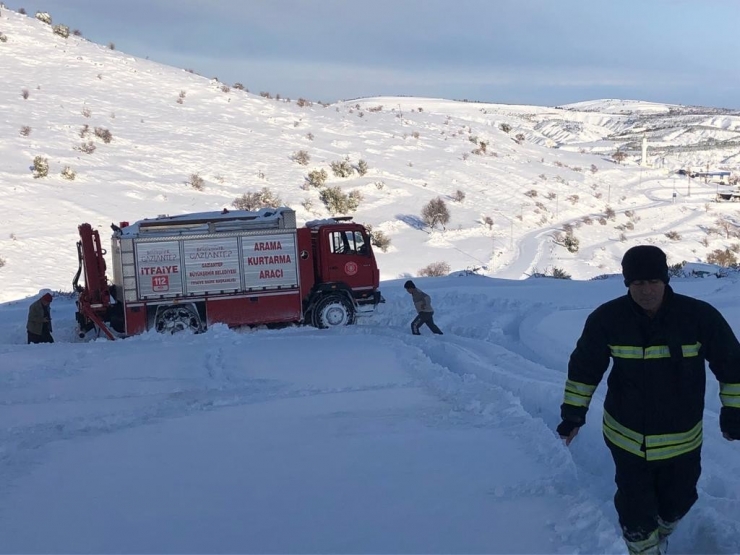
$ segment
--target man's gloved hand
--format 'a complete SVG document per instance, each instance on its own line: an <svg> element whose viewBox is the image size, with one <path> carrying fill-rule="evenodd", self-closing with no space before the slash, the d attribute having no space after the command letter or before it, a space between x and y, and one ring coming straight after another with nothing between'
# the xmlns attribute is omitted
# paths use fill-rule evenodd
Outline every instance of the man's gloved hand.
<svg viewBox="0 0 740 555"><path fill-rule="evenodd" d="M720 414L720 428L725 438L729 440L740 440L740 408L730 407L722 407Z"/></svg>
<svg viewBox="0 0 740 555"><path fill-rule="evenodd" d="M556 430L560 437L564 439L567 447L578 433L579 429L586 422L578 422L570 420L564 419L558 426Z"/></svg>

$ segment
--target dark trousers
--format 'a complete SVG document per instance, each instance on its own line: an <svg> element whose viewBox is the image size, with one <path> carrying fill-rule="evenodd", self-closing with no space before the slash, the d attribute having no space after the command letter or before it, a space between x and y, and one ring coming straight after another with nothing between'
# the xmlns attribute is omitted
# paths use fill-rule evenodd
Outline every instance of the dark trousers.
<svg viewBox="0 0 740 555"><path fill-rule="evenodd" d="M616 468L615 478L617 489L614 499L615 506L625 538L631 541L641 541L646 539L659 528L658 517L666 523L676 522L686 514L698 498L696 486L701 472L700 449L684 455L662 461L647 461L614 446L610 445Z"/></svg>
<svg viewBox="0 0 740 555"><path fill-rule="evenodd" d="M426 324L429 328L434 334L444 334L436 325L433 320L433 312L420 312L415 319L411 323L412 334L417 335L421 335L419 330L422 325Z"/></svg>
<svg viewBox="0 0 740 555"><path fill-rule="evenodd" d="M28 344L47 343L54 343L53 337L49 331L45 329L41 334L35 334L27 331L28 340Z"/></svg>

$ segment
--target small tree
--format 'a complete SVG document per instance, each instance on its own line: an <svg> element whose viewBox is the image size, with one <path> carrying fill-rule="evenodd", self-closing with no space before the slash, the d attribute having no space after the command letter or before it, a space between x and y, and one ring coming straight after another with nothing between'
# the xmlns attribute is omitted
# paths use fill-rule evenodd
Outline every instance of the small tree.
<svg viewBox="0 0 740 555"><path fill-rule="evenodd" d="M29 136L32 130L33 129L29 126L22 126L20 129L20 134L23 136Z"/></svg>
<svg viewBox="0 0 740 555"><path fill-rule="evenodd" d="M70 31L68 26L59 24L58 25L54 25L52 29L54 34L66 39L69 37Z"/></svg>
<svg viewBox="0 0 740 555"><path fill-rule="evenodd" d="M453 200L456 202L462 202L465 200L466 196L465 192L459 189L458 189L453 196Z"/></svg>
<svg viewBox="0 0 740 555"><path fill-rule="evenodd" d="M366 161L362 159L358 161L357 170L357 171L360 176L363 176L367 174L368 170L368 165Z"/></svg>
<svg viewBox="0 0 740 555"><path fill-rule="evenodd" d="M499 126L500 130L506 133L509 133L512 129L511 125L510 125L506 123L501 123Z"/></svg>
<svg viewBox="0 0 740 555"><path fill-rule="evenodd" d="M41 156L36 156L33 161L33 177L36 179L44 177L48 175L49 168L48 159Z"/></svg>
<svg viewBox="0 0 740 555"><path fill-rule="evenodd" d="M441 277L445 276L449 274L451 269L449 264L445 262L434 262L425 267L418 271L418 275L421 277Z"/></svg>
<svg viewBox="0 0 740 555"><path fill-rule="evenodd" d="M522 133L518 133L515 137L515 142L516 140L517 144L522 144L525 140L526 136Z"/></svg>
<svg viewBox="0 0 740 555"><path fill-rule="evenodd" d="M371 242L372 245L379 248L383 252L387 252L387 251L391 244L391 239L382 231L379 230L370 232Z"/></svg>
<svg viewBox="0 0 740 555"><path fill-rule="evenodd" d="M301 165L305 166L309 163L311 158L308 152L304 150L300 150L293 153L291 159Z"/></svg>
<svg viewBox="0 0 740 555"><path fill-rule="evenodd" d="M104 143L109 144L112 140L113 137L111 132L107 129L100 127L95 127L94 132L95 136L101 139Z"/></svg>
<svg viewBox="0 0 740 555"><path fill-rule="evenodd" d="M352 191L348 194L344 193L338 185L334 187L322 189L320 193L320 198L332 215L340 214L344 214L355 211L358 207L362 199L362 194L358 191Z"/></svg>
<svg viewBox="0 0 740 555"><path fill-rule="evenodd" d="M552 272L552 277L556 278L557 279L562 279L569 280L573 277L572 276L564 270L560 268L556 267L553 267Z"/></svg>
<svg viewBox="0 0 740 555"><path fill-rule="evenodd" d="M598 172L598 168L595 164L591 164L590 169L591 173L594 174Z"/></svg>
<svg viewBox="0 0 740 555"><path fill-rule="evenodd" d="M320 170L314 170L309 173L306 178L306 183L311 187L316 187L318 188L324 186L328 177L326 170L322 169Z"/></svg>
<svg viewBox="0 0 740 555"><path fill-rule="evenodd" d="M492 230L494 223L493 219L489 216L486 216L483 221L484 221L484 224L490 229L488 230Z"/></svg>
<svg viewBox="0 0 740 555"><path fill-rule="evenodd" d="M737 258L733 252L729 249L721 250L722 249L717 249L707 255L707 262L718 265L724 267L731 267L737 265Z"/></svg>
<svg viewBox="0 0 740 555"><path fill-rule="evenodd" d="M330 166L335 176L343 178L350 177L354 173L354 169L347 159L340 161L331 162Z"/></svg>
<svg viewBox="0 0 740 555"><path fill-rule="evenodd" d="M627 154L620 150L618 150L613 154L612 155L612 159L614 159L617 164L621 164L627 157Z"/></svg>
<svg viewBox="0 0 740 555"><path fill-rule="evenodd" d="M440 196L431 200L422 208L422 219L425 224L434 229L438 223L444 227L450 221L450 214L446 204Z"/></svg>
<svg viewBox="0 0 740 555"><path fill-rule="evenodd" d="M260 191L252 193L246 193L232 201L232 206L239 210L253 211L268 207L275 208L282 206L282 200L271 191L268 187L264 187Z"/></svg>
<svg viewBox="0 0 740 555"><path fill-rule="evenodd" d="M60 174L64 179L71 180L69 181L75 180L76 176L76 172L70 167L69 166L65 166L63 170L62 170Z"/></svg>
<svg viewBox="0 0 740 555"><path fill-rule="evenodd" d="M199 191L203 191L205 187L205 182L203 178L197 173L191 174L186 182L189 185L193 188Z"/></svg>

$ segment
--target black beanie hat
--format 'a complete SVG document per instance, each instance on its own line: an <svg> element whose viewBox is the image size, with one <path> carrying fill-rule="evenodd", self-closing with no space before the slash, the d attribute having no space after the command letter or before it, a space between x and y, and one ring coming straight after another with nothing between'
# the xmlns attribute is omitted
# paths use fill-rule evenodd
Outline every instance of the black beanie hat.
<svg viewBox="0 0 740 555"><path fill-rule="evenodd" d="M631 248L625 253L621 263L624 280L626 286L636 280L649 280L658 279L667 284L669 280L667 261L665 253L658 247L650 245L639 245Z"/></svg>
<svg viewBox="0 0 740 555"><path fill-rule="evenodd" d="M404 285L404 288L407 289L416 288L415 284L411 280L407 280Z"/></svg>

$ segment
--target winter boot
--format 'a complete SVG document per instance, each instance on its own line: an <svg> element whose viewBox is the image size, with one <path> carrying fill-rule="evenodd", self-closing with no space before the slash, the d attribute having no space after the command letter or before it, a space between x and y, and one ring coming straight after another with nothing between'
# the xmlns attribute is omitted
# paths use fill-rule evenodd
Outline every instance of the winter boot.
<svg viewBox="0 0 740 555"><path fill-rule="evenodd" d="M659 516L657 520L659 526L658 530L659 536L659 549L660 555L666 555L668 546L668 538L675 530L680 520L680 518L670 522L666 522Z"/></svg>
<svg viewBox="0 0 740 555"><path fill-rule="evenodd" d="M629 533L623 529L624 539L630 555L661 555L661 551L659 549L659 530L657 529L650 533L646 537L644 533Z"/></svg>

